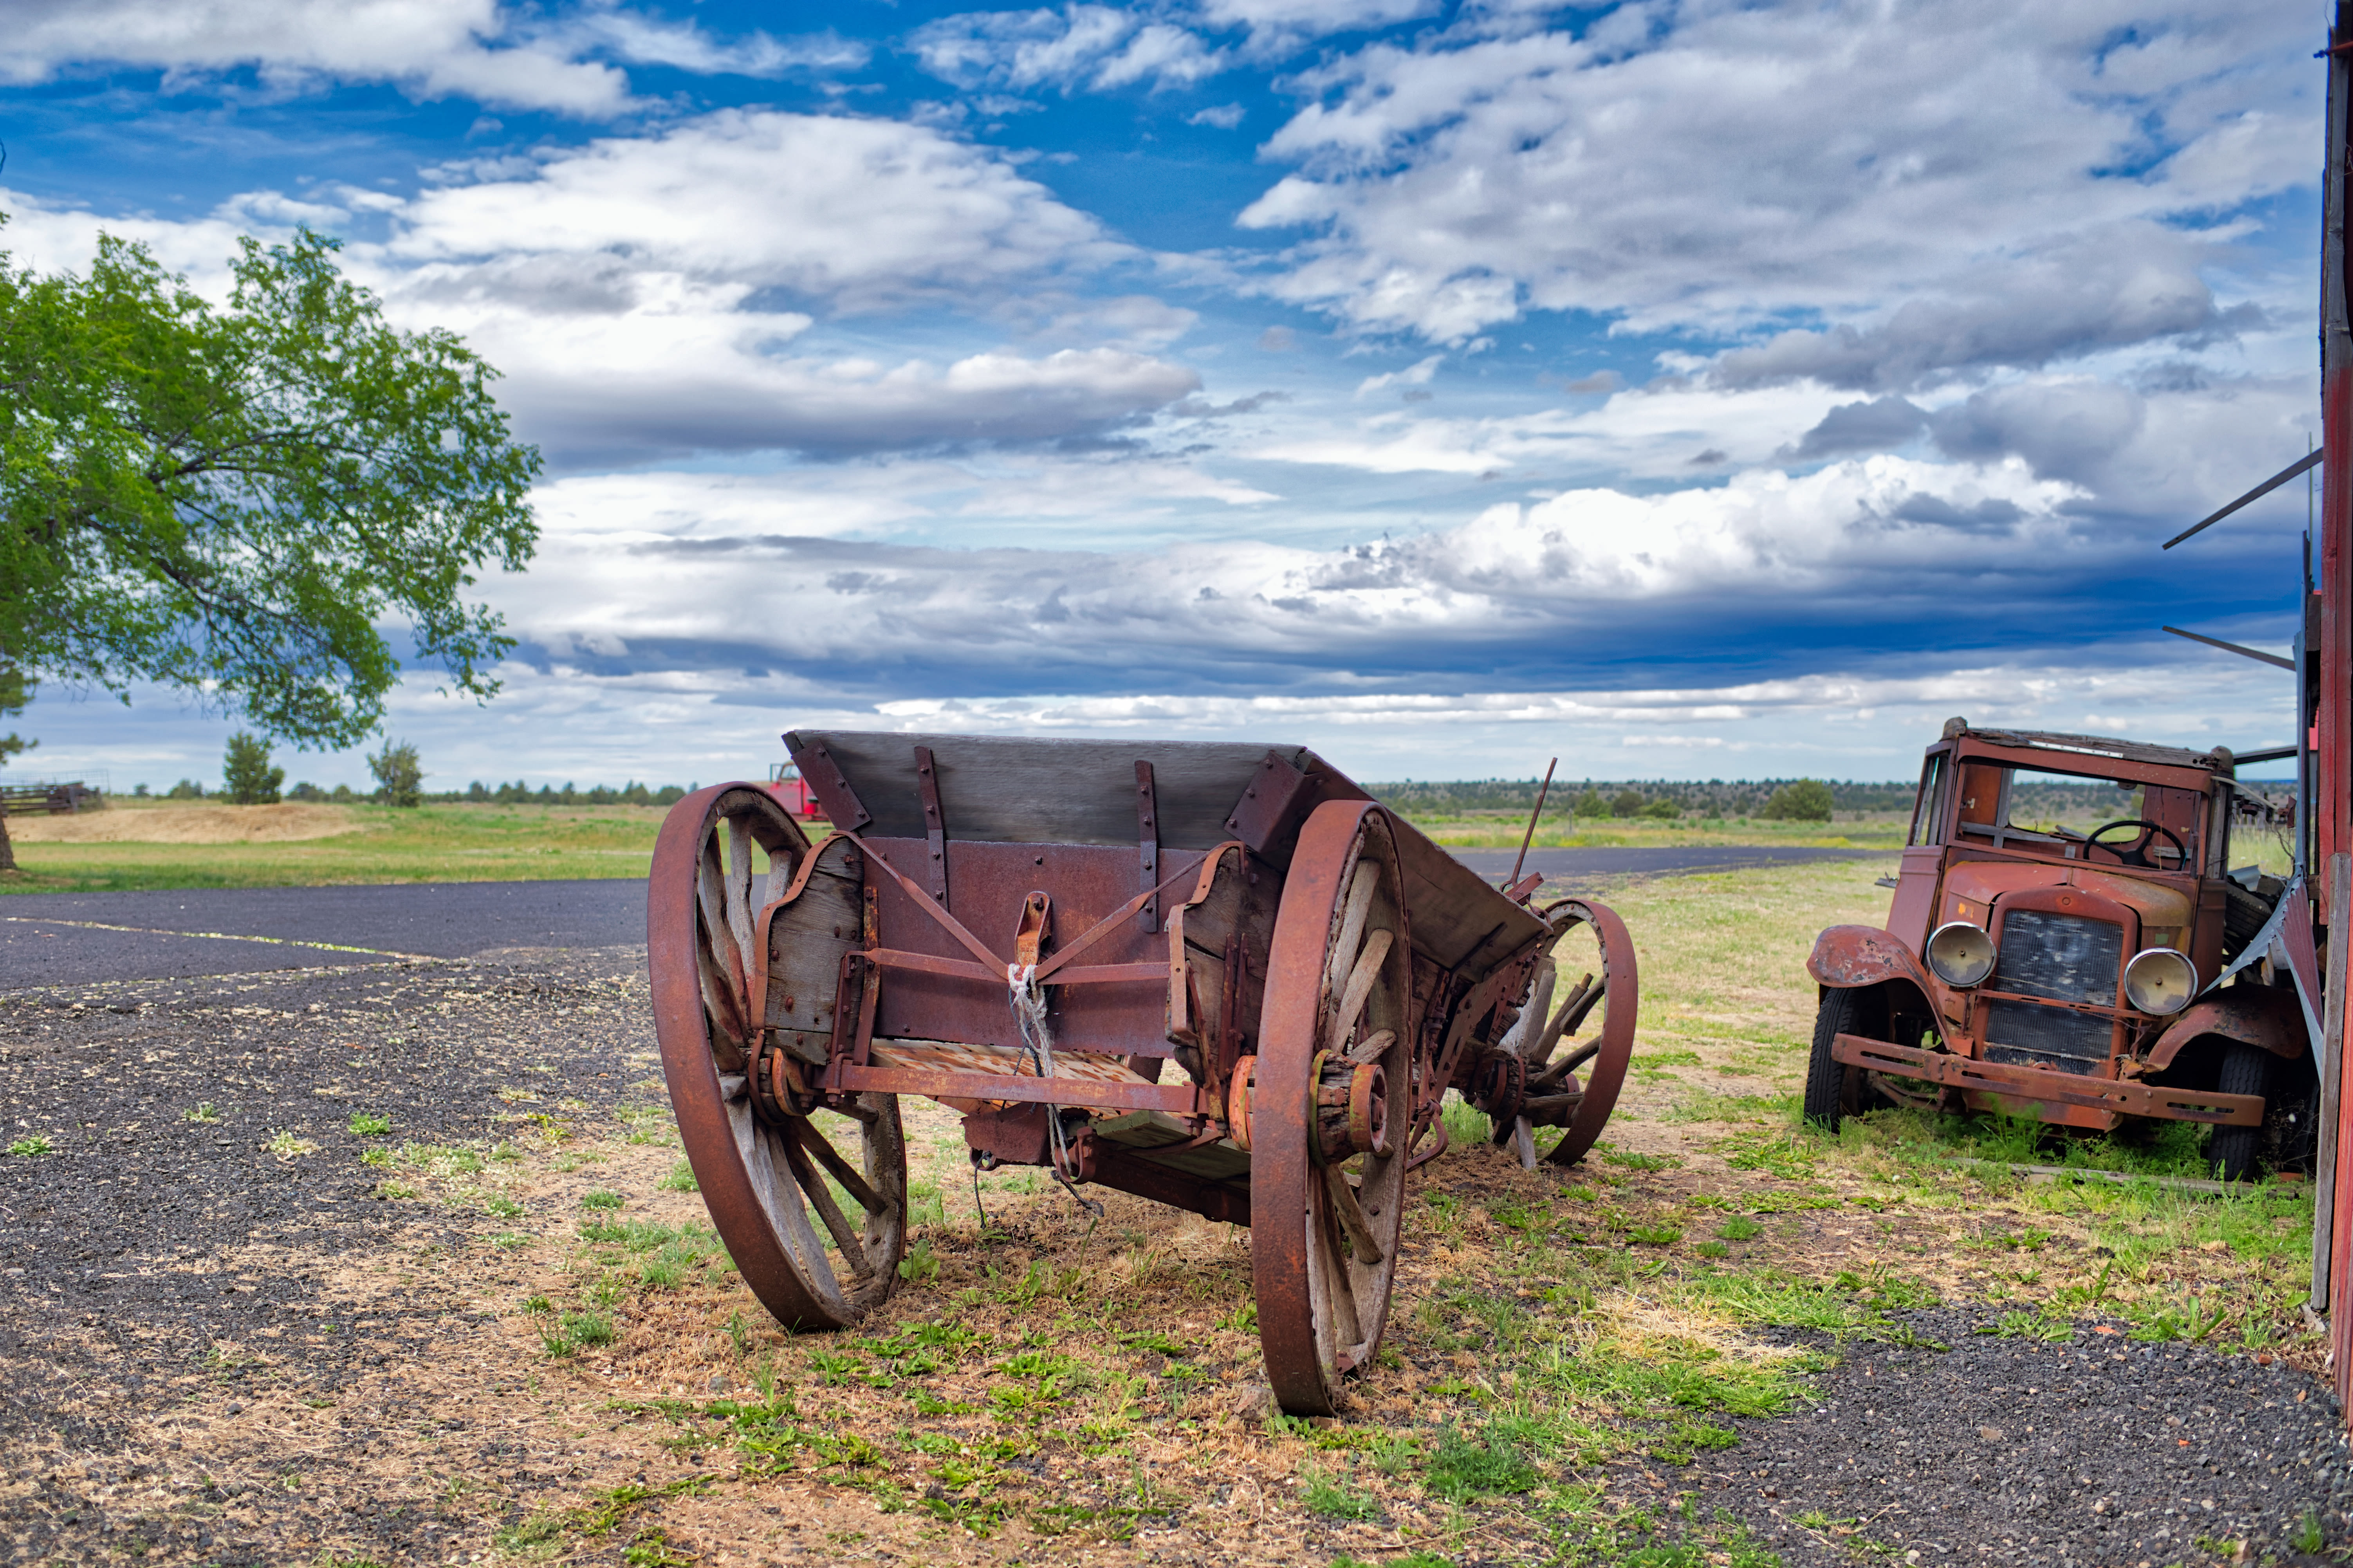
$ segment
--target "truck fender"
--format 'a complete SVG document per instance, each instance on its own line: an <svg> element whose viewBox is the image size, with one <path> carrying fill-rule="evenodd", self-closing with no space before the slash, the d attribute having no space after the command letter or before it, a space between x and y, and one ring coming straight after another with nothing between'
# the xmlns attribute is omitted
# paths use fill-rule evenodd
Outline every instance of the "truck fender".
<svg viewBox="0 0 2353 1568"><path fill-rule="evenodd" d="M2300 1007L2293 990L2240 984L2216 992L2192 1005L2166 1027L2149 1051L2145 1070L2153 1073L2166 1069L2189 1041L2210 1035L2253 1045L2290 1059L2304 1057L2308 1047Z"/></svg>
<svg viewBox="0 0 2353 1568"><path fill-rule="evenodd" d="M1958 1048L1948 1034L1947 1021L1937 1016L1935 999L1938 994L1922 963L1899 940L1883 929L1855 925L1828 927L1819 936L1807 963L1808 973L1825 989L1860 989L1900 980L1911 984L1918 993L1940 1043L1948 1051Z"/></svg>
<svg viewBox="0 0 2353 1568"><path fill-rule="evenodd" d="M1825 929L1819 936L1807 963L1808 973L1822 986L1833 989L1856 989L1899 978L1910 980L1926 997L1932 995L1929 976L1917 958L1884 929L1842 924Z"/></svg>

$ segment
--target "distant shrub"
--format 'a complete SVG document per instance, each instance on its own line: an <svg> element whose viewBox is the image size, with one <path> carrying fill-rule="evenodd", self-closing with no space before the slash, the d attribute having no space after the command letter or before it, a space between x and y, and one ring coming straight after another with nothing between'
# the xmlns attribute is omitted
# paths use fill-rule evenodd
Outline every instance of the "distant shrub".
<svg viewBox="0 0 2353 1568"><path fill-rule="evenodd" d="M330 798L327 791L314 784L305 781L299 781L286 790L286 799L300 802L323 802Z"/></svg>
<svg viewBox="0 0 2353 1568"><path fill-rule="evenodd" d="M416 746L412 742L386 742L383 752L367 759L368 765L378 783L377 798L395 807L415 807L422 802L421 782L424 777Z"/></svg>
<svg viewBox="0 0 2353 1568"><path fill-rule="evenodd" d="M176 800L201 799L206 792L201 784L183 777L168 791L165 798Z"/></svg>
<svg viewBox="0 0 2353 1568"><path fill-rule="evenodd" d="M1760 814L1765 817L1778 820L1829 821L1832 816L1833 799L1830 786L1820 781L1803 778L1777 789Z"/></svg>
<svg viewBox="0 0 2353 1568"><path fill-rule="evenodd" d="M1577 799L1575 805L1575 815L1581 816L1605 816L1610 814L1609 801L1597 789L1588 788Z"/></svg>
<svg viewBox="0 0 2353 1568"><path fill-rule="evenodd" d="M277 804L280 798L280 787L286 776L284 768L271 765L271 749L264 739L242 731L229 738L224 758L225 791L233 805Z"/></svg>
<svg viewBox="0 0 2353 1568"><path fill-rule="evenodd" d="M1611 801L1609 808L1611 816L1622 818L1637 816L1642 812L1646 804L1641 795L1630 788L1620 792Z"/></svg>
<svg viewBox="0 0 2353 1568"><path fill-rule="evenodd" d="M1640 815L1646 817L1671 820L1679 818L1683 815L1681 806L1672 800L1662 798L1650 803L1642 808Z"/></svg>

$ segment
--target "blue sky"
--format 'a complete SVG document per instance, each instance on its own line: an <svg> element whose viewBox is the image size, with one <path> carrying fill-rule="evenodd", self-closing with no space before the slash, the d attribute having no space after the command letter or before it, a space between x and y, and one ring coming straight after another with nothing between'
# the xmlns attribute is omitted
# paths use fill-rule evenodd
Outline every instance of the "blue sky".
<svg viewBox="0 0 2353 1568"><path fill-rule="evenodd" d="M239 233L331 232L397 321L459 330L499 367L518 432L547 454L538 562L483 588L522 641L492 705L452 702L413 668L389 728L419 744L436 782L713 778L763 768L790 725L1304 740L1362 777L1528 775L1556 753L1571 776L1907 776L1945 716L2246 748L2286 740L2288 689L2274 670L2162 637L2160 622L2284 649L2305 500L2295 487L2168 556L2157 542L2303 452L2314 427L2320 9L2224 3L1455 5L1428 0L1204 0L1140 6L501 5L496 0L18 0L0 45L0 239L19 267L81 267L101 228L138 238L211 290ZM126 708L52 680L20 727L43 740L18 772L213 778L232 719L151 690ZM364 783L357 752L287 759L298 777Z"/></svg>

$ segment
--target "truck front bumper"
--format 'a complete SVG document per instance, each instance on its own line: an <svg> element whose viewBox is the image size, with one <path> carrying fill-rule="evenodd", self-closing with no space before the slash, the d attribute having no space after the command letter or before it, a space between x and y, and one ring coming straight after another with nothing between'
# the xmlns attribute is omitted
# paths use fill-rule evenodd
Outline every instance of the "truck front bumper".
<svg viewBox="0 0 2353 1568"><path fill-rule="evenodd" d="M2130 1080L2083 1077L1999 1063L1842 1034L1836 1037L1832 1055L1839 1063L1965 1090L1995 1094L2012 1100L2073 1106L2129 1115L2230 1125L2259 1125L2264 1108L2264 1098L2191 1090Z"/></svg>

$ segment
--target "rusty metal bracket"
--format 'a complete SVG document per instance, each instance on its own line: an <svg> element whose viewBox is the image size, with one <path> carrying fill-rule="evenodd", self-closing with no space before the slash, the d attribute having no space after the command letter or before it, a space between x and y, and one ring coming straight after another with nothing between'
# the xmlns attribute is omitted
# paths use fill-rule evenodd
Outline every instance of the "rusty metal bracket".
<svg viewBox="0 0 2353 1568"><path fill-rule="evenodd" d="M1156 792L1153 763L1139 759L1134 764L1138 798L1139 872L1143 887L1151 891L1139 915L1140 929L1146 934L1156 933L1160 929L1157 890L1160 842L1157 822Z"/></svg>
<svg viewBox="0 0 2353 1568"><path fill-rule="evenodd" d="M855 830L873 822L872 815L864 808L839 766L821 742L804 743L797 731L785 733L782 737L803 777L826 811L828 819L837 828Z"/></svg>
<svg viewBox="0 0 2353 1568"><path fill-rule="evenodd" d="M1019 919L1015 940L1015 966L1026 970L1034 970L1040 962L1046 942L1050 939L1050 898L1041 890L1031 892L1026 900Z"/></svg>
<svg viewBox="0 0 2353 1568"><path fill-rule="evenodd" d="M921 799L925 820L931 870L931 897L944 908L949 904L948 879L944 822L941 808L934 755L928 747L914 747Z"/></svg>
<svg viewBox="0 0 2353 1568"><path fill-rule="evenodd" d="M1282 840L1297 828L1307 806L1314 804L1308 795L1309 775L1270 751L1226 822L1225 827L1254 853L1272 858Z"/></svg>

